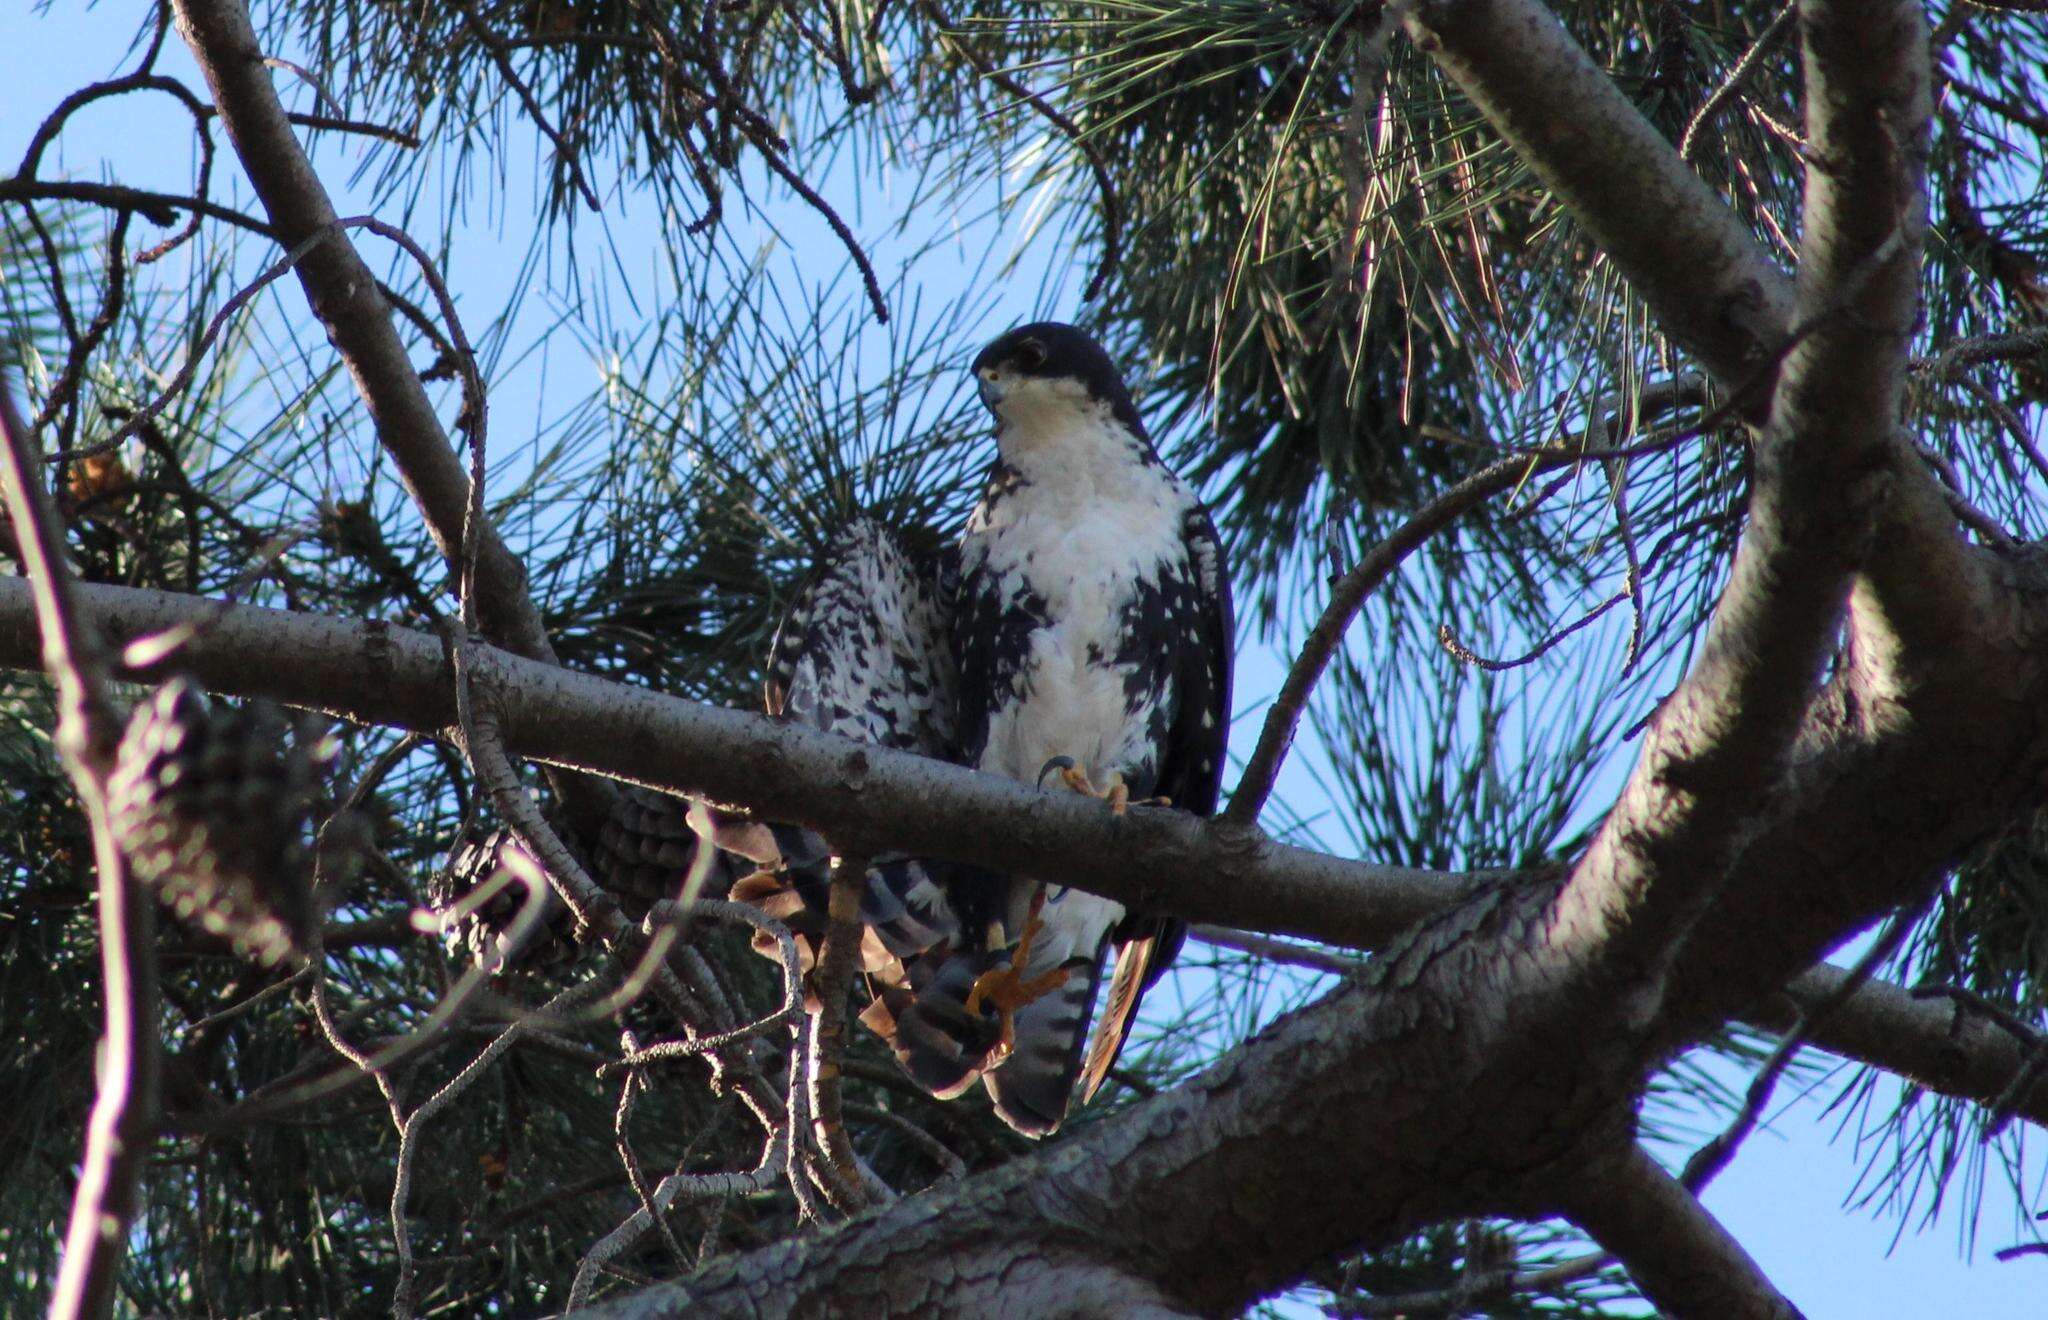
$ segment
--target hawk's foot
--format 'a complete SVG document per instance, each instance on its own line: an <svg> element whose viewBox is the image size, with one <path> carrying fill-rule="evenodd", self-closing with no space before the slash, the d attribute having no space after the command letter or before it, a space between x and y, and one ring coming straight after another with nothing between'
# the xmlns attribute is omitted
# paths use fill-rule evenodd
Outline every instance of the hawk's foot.
<svg viewBox="0 0 2048 1320"><path fill-rule="evenodd" d="M1070 790L1105 801L1114 815L1122 816L1130 805L1153 806L1171 806L1170 797L1156 797L1133 800L1127 783L1119 772L1111 771L1105 785L1098 787L1074 758L1062 755L1050 759L1042 769L1040 777L1041 784L1046 775L1057 770L1061 780Z"/></svg>
<svg viewBox="0 0 2048 1320"><path fill-rule="evenodd" d="M1024 931L1008 966L983 973L972 983L964 1005L970 1014L978 1014L984 1000L996 1009L999 1020L998 1042L992 1055L998 1058L1007 1056L1014 1044L1014 1012L1062 987L1069 977L1065 967L1058 967L1034 977L1027 975L1032 943L1044 926L1039 914L1045 899L1045 891L1041 889L1033 897Z"/></svg>

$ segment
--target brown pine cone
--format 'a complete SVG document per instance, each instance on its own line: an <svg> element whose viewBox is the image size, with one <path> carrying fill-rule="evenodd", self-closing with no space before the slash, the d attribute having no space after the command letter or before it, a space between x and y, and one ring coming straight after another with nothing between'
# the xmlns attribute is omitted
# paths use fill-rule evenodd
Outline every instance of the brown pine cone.
<svg viewBox="0 0 2048 1320"><path fill-rule="evenodd" d="M130 718L109 786L111 820L116 839L134 874L180 917L231 941L237 953L271 966L308 947L316 919L311 892L307 829L322 767L304 743L286 740L287 723L275 706L259 701L237 708L214 707L195 684L181 676L164 684Z"/></svg>

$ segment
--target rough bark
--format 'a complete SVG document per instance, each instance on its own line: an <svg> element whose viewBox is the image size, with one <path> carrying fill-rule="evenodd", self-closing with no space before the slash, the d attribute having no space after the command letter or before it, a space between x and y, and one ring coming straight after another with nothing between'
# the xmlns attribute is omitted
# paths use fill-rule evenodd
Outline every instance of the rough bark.
<svg viewBox="0 0 2048 1320"><path fill-rule="evenodd" d="M1575 1199L1569 1210L1574 1220L1611 1254L1626 1262L1645 1296L1668 1315L1717 1317L1723 1320L1797 1320L1802 1313L1770 1281L1748 1253L1686 1188L1636 1147L1606 1176L1589 1182L1586 1195Z"/></svg>

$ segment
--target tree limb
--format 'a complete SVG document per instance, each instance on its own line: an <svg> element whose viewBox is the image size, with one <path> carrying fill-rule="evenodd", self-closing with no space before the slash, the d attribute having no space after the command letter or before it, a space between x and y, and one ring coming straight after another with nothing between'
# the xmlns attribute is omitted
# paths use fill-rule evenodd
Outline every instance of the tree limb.
<svg viewBox="0 0 2048 1320"><path fill-rule="evenodd" d="M1802 1313L1773 1285L1754 1260L1681 1183L1657 1165L1640 1147L1631 1146L1627 1154L1567 1207L1570 1218L1623 1263L1661 1313L1677 1316L1727 1317L1731 1320L1794 1320Z"/></svg>
<svg viewBox="0 0 2048 1320"><path fill-rule="evenodd" d="M564 680L576 698L554 719L505 725L518 751L567 747L553 730L568 729L607 757L593 768L681 790L714 782L726 797L741 798L755 788L776 794L761 806L803 812L822 803L835 819L852 819L866 807L919 802L904 819L906 843L977 841L985 861L1006 866L1030 856L1112 896L1160 895L1180 913L1233 928L1295 935L1352 948L1383 949L1399 932L1503 875L1460 875L1363 864L1263 843L1250 850L1179 813L1135 810L1112 828L1071 795L1053 794L1045 805L1027 788L953 769L929 803L925 761L875 752L858 788L836 779L845 748L805 734L800 760L775 750L797 732L758 719L505 659L494 667L494 682L515 711L544 713ZM456 720L438 641L388 624L346 622L138 589L83 584L76 592L80 608L117 643L182 626L197 633L180 655L213 691L273 699L430 734L448 732ZM1816 1047L1883 1068L1940 1092L1990 1102L2008 1086L2024 1060L2012 1042L1972 1018L1951 1031L1951 1014L1940 1005L1916 1002L1897 986L1874 982L1813 1029ZM1844 974L1826 965L1798 973L1824 951L1827 937L1807 931L1809 904L1784 875L1818 873L1828 848L1845 848L1851 871L1900 847L1892 833L1825 825L1817 812L1783 822L1771 837L1788 840L1782 850L1751 848L1731 883L1730 906L1742 907L1761 928L1790 932L1812 953L1789 968L1783 994L1714 996L1710 1008L1779 1032L1790 1027L1793 1003L1818 1003ZM1904 792L1925 799L1934 784L1981 788L1981 778L1960 768L1995 756L1990 749L1935 734L1934 748L1954 747L1954 762L1913 760L1891 780L1859 782L1858 793ZM39 650L28 584L0 578L0 664L35 669ZM1697 951L1739 956L1749 950L1750 926L1712 916L1680 970L1688 982L1711 987L1723 978L1720 960ZM731 738L765 737L774 782L743 769L710 782L688 772L667 783L663 763L716 770L732 757ZM1022 808L1037 819L1016 855L994 842L982 822ZM646 709L662 709L656 754L625 746ZM2028 698L2016 689L1992 721L2007 726L2023 716ZM2048 1087L2039 1087L2022 1115L2048 1126ZM875 783L894 779L900 764L910 776L884 798L868 796ZM1941 797L1930 807L1929 819L1952 817L1956 805ZM1870 904L1879 912L1892 897L1880 886ZM1896 822L1918 829L1918 815Z"/></svg>
<svg viewBox="0 0 2048 1320"><path fill-rule="evenodd" d="M1189 918L1358 946L1377 945L1466 889L1513 873L1461 875L1348 861L1257 839L1171 809L1135 808L1120 817L1081 795L1055 793L898 752L864 746L748 713L709 707L472 646L490 668L506 748L548 763L748 806L770 819L805 824L828 837L868 837L879 821L895 845L1011 869L1067 874L1125 902L1147 907L1166 902ZM203 686L430 735L450 735L457 721L449 671L439 639L391 625L241 606L148 590L86 585L78 592L83 612L119 644L184 624L197 632L178 657ZM0 664L35 667L33 616L24 584L0 578Z"/></svg>
<svg viewBox="0 0 2048 1320"><path fill-rule="evenodd" d="M389 451L452 572L459 566L469 483L462 464L395 329L376 280L351 242L338 234L309 254L297 270L310 305L344 360L364 400L380 443ZM338 218L327 192L301 146L273 86L242 0L175 0L177 24L207 80L221 120L281 242L291 248L334 226ZM484 624L494 638L530 659L554 658L537 610L525 593L525 571L492 527L480 534L478 587Z"/></svg>
<svg viewBox="0 0 2048 1320"><path fill-rule="evenodd" d="M130 1225L139 1206L138 1182L157 1129L160 1066L152 906L131 875L112 828L108 790L120 735L120 719L109 699L107 654L89 610L81 606L60 530L63 525L45 487L33 434L16 408L10 382L0 374L0 512L10 524L27 579L20 584L31 601L32 630L40 626L40 659L57 690L55 743L87 814L93 841L104 1007L95 1096L51 1308L53 1320L109 1314Z"/></svg>

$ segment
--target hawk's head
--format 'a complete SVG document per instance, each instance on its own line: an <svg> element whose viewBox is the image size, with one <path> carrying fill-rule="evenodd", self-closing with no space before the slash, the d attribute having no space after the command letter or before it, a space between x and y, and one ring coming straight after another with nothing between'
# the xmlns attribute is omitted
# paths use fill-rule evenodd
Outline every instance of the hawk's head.
<svg viewBox="0 0 2048 1320"><path fill-rule="evenodd" d="M1039 322L1018 327L995 339L971 364L982 400L999 421L1002 435L1018 432L1044 438L1087 432L1110 420L1143 443L1146 434L1123 378L1109 355L1095 339L1075 326L1054 322Z"/></svg>

